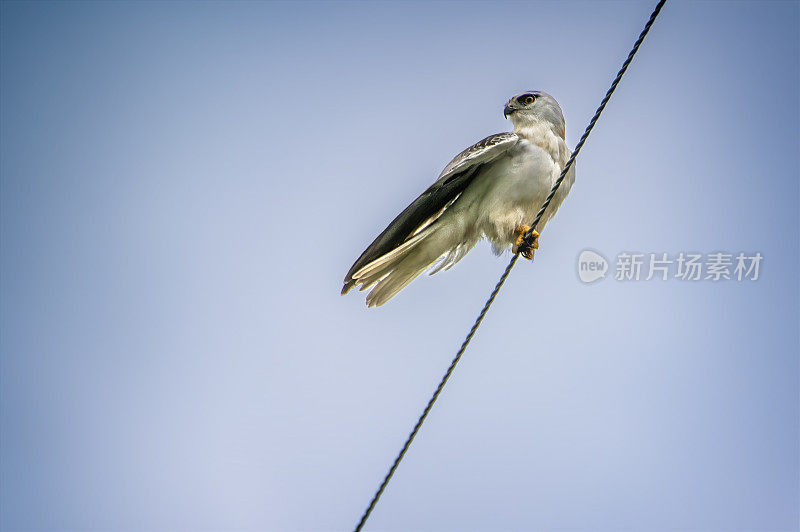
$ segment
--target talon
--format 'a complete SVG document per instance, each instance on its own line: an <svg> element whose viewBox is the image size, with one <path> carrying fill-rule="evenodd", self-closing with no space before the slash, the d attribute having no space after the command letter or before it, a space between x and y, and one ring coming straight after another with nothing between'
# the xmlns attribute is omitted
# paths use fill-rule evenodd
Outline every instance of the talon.
<svg viewBox="0 0 800 532"><path fill-rule="evenodd" d="M539 248L538 238L540 235L537 231L533 230L530 236L530 241L525 241L525 234L530 230L530 226L525 225L516 227L514 232L517 237L514 245L512 249L512 253L518 253L528 260L532 260L533 258L534 250Z"/></svg>

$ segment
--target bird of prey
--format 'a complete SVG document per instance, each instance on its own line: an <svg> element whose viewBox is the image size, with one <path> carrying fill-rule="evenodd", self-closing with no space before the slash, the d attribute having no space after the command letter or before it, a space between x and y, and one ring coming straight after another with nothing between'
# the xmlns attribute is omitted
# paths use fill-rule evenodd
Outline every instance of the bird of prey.
<svg viewBox="0 0 800 532"><path fill-rule="evenodd" d="M383 305L430 266L440 260L430 274L450 268L467 254L481 238L488 238L496 255L511 245L513 252L532 260L534 249L538 249L538 234L556 211L574 183L575 169L574 163L528 241L523 237L559 175L571 153L565 142L565 123L561 109L553 97L541 91L528 91L512 97L504 106L504 114L513 124L513 131L489 136L458 154L444 169L437 180L392 221L355 262L345 277L342 295L358 284L361 291L373 287L365 300L369 307Z"/></svg>

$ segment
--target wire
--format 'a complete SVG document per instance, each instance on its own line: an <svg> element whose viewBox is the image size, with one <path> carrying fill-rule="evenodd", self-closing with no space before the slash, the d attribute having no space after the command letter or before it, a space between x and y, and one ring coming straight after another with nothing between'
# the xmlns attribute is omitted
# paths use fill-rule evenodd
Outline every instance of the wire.
<svg viewBox="0 0 800 532"><path fill-rule="evenodd" d="M490 295L458 351L408 437L406 441L370 502L356 527L354 532L360 532L414 439L477 330L517 261L519 257L519 250L513 256ZM541 219L589 135L607 104L665 3L667 0L660 0L654 10L609 88L564 167L559 177L554 184L532 223L529 230L524 234L524 239L529 243L533 230Z"/></svg>

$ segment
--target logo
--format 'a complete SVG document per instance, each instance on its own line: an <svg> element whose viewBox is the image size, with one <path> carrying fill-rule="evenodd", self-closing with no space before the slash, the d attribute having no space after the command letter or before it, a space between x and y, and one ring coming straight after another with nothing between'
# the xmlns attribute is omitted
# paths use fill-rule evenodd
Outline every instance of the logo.
<svg viewBox="0 0 800 532"><path fill-rule="evenodd" d="M577 266L577 271L579 279L584 283L591 283L601 279L605 278L609 266L607 260L600 254L591 250L583 250L578 257Z"/></svg>
<svg viewBox="0 0 800 532"><path fill-rule="evenodd" d="M665 252L658 253L630 252L625 251L617 254L612 274L614 280L623 282L636 281L665 281L698 282L702 281L721 282L732 282L757 281L760 276L761 263L764 257L760 252L715 252L711 253L681 252L672 254ZM590 249L585 249L578 255L577 270L579 280L587 285L605 277L609 269L609 262L603 255Z"/></svg>

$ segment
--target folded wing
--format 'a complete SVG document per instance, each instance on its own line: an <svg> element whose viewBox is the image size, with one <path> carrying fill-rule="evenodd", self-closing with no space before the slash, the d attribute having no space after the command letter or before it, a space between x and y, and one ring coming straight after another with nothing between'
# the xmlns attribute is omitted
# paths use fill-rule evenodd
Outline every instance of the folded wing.
<svg viewBox="0 0 800 532"><path fill-rule="evenodd" d="M348 272L344 280L342 294L347 293L354 285L361 284L363 289L373 284L378 283L368 298L368 304L381 304L394 295L440 256L450 250L447 243L437 239L429 239L437 222L444 212L457 201L461 194L480 173L483 166L502 155L520 139L513 133L502 133L490 136L463 151L448 164L435 182L391 222L388 226L361 255ZM416 253L415 260L410 260L410 255ZM425 253L419 253L423 247Z"/></svg>

